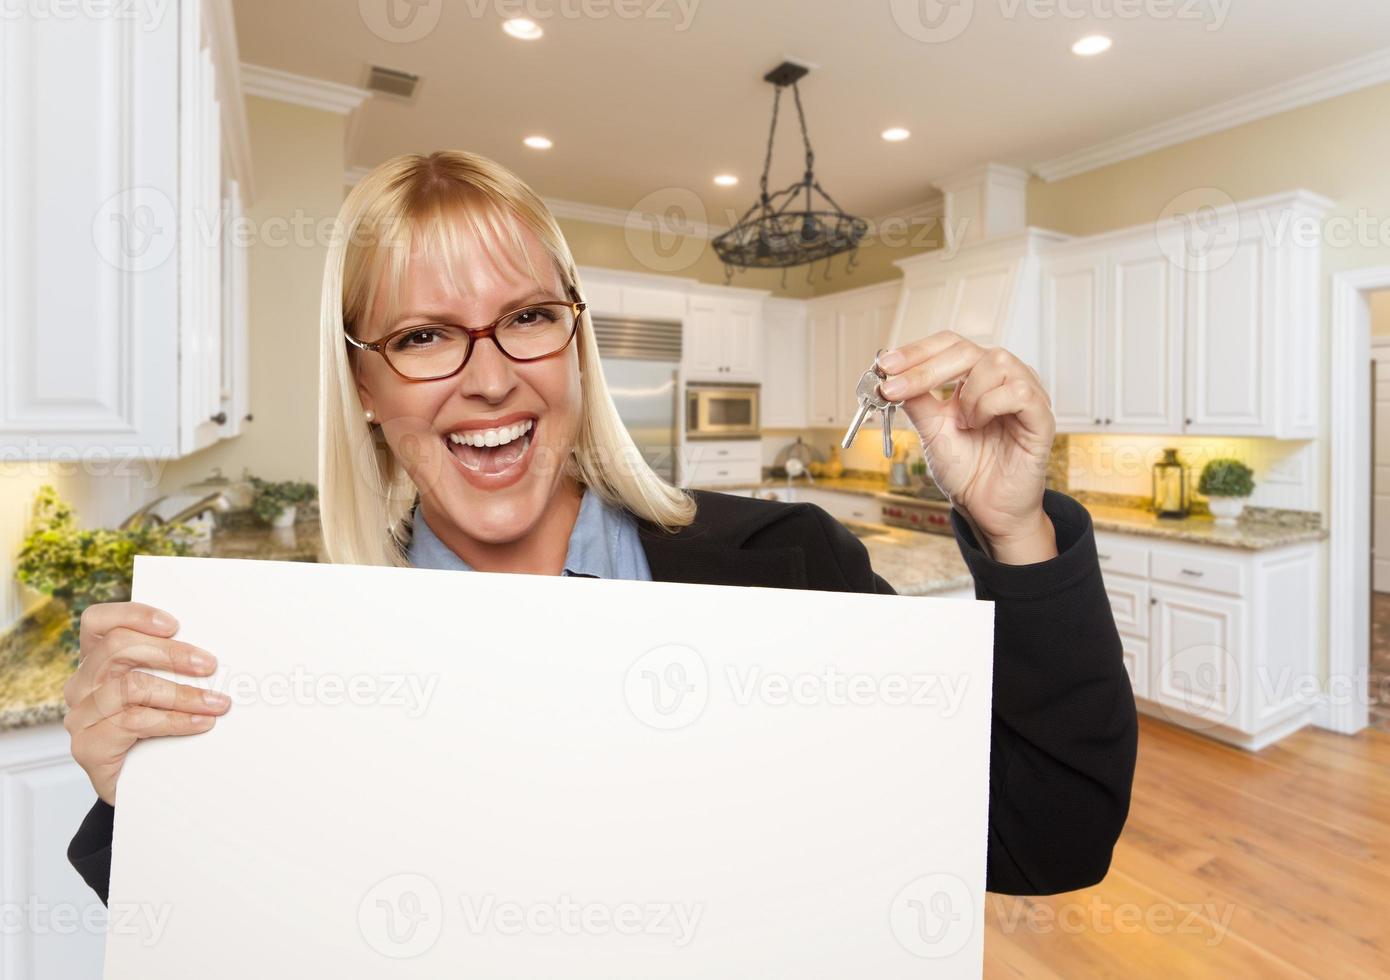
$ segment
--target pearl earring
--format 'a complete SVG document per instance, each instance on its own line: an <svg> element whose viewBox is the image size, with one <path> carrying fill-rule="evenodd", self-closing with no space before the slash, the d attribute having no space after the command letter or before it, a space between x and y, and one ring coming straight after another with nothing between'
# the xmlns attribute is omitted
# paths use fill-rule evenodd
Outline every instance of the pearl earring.
<svg viewBox="0 0 1390 980"><path fill-rule="evenodd" d="M364 411L364 418L367 423L372 423L375 419L375 415L374 410L368 409Z"/></svg>

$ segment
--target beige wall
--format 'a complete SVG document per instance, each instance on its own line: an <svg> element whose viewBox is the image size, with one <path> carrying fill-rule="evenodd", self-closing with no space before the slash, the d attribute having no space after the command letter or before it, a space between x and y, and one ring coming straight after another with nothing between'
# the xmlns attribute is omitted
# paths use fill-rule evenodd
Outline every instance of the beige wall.
<svg viewBox="0 0 1390 980"><path fill-rule="evenodd" d="M1374 292L1370 294L1371 330L1373 336L1390 336L1390 290Z"/></svg>

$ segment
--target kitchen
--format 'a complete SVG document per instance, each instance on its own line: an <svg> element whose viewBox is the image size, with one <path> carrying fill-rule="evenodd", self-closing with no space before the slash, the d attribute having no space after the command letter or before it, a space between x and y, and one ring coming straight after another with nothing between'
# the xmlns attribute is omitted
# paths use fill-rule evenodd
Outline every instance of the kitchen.
<svg viewBox="0 0 1390 980"><path fill-rule="evenodd" d="M53 18L36 9L6 22L5 92L0 154L6 218L1 536L9 563L0 643L0 791L6 916L39 905L99 920L100 909L61 857L92 795L61 724L74 647L65 602L98 594L70 563L109 574L125 548L173 549L168 524L187 522L194 553L317 561L315 334L326 244L345 192L390 155L459 145L513 166L545 196L575 254L609 386L639 450L672 483L820 506L859 537L878 572L902 594L973 599L975 589L912 426L899 414L886 455L877 415L843 448L856 383L877 352L944 330L1018 354L1044 381L1058 425L1046 485L1085 504L1143 724L1131 824L1106 883L1074 896L995 907L985 947L989 975L1328 975L1328 949L1345 976L1384 971L1385 954L1357 923L1364 899L1388 886L1372 855L1388 824L1374 796L1390 752L1377 710L1388 691L1371 664L1371 422L1368 337L1390 333L1369 298L1390 286L1390 183L1381 164L1390 148L1390 13L1371 3L1338 0L1335 19L1286 2L1186 19L1153 3L1128 20L1083 3L1075 17L1037 5L947 4L936 27L894 2L853 10L829 3L649 5L630 18L622 5L489 4L468 13L425 2L404 19L367 0L344 12L327 2L176 1L163 16ZM775 189L810 170L835 200L815 210L867 223L856 248L782 269L730 266L713 246L757 201L760 174ZM97 976L101 929L47 925L0 933L0 972L14 977ZM1185 911L1213 900L1228 914L1198 914L1196 931L1120 930L1096 908ZM1038 910L1087 911L1089 929L1038 928ZM789 96L764 76L791 64L805 130ZM206 215L219 215L227 234L207 234Z"/></svg>

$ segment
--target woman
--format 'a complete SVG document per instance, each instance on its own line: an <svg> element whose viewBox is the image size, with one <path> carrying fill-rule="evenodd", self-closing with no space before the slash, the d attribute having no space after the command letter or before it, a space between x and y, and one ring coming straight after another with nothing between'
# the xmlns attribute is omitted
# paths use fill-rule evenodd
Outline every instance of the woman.
<svg viewBox="0 0 1390 980"><path fill-rule="evenodd" d="M820 508L673 488L652 473L629 439L607 391L572 256L550 212L530 188L501 166L470 153L444 152L389 160L362 180L342 205L341 238L330 250L323 289L320 389L320 485L325 546L336 562L891 593L858 540ZM937 483L953 502L952 525L980 596L996 603L987 886L998 893L1043 894L1082 887L1102 879L1127 813L1136 746L1134 704L1099 569L1089 515L1076 501L1043 486L1055 423L1038 375L1011 354L945 332L881 354L884 396L902 401ZM133 602L91 606L81 620L81 664L65 690L73 752L100 796L68 850L73 865L105 901L116 790L126 752L140 738L206 732L229 706L226 696L145 674L141 666L206 677L216 669L213 655L177 640L174 616ZM959 378L953 398L939 402L930 390Z"/></svg>

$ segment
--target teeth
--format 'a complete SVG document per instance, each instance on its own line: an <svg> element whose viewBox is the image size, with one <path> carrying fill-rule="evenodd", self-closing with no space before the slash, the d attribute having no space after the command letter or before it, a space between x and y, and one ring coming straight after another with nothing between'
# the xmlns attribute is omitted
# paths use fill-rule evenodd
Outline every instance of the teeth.
<svg viewBox="0 0 1390 980"><path fill-rule="evenodd" d="M450 433L448 438L455 443L481 447L494 447L508 444L532 429L534 420L528 419L511 426L481 430L472 430Z"/></svg>

